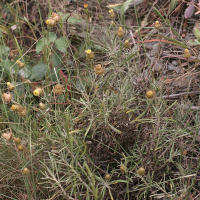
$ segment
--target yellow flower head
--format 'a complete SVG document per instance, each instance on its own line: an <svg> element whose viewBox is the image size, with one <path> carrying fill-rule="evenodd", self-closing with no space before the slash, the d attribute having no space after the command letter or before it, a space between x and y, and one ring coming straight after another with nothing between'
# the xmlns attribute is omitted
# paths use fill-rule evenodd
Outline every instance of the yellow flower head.
<svg viewBox="0 0 200 200"><path fill-rule="evenodd" d="M43 92L41 88L36 88L33 92L34 96L38 96L42 95Z"/></svg>
<svg viewBox="0 0 200 200"><path fill-rule="evenodd" d="M109 13L113 13L113 12L112 8L110 11L109 9Z"/></svg>
<svg viewBox="0 0 200 200"><path fill-rule="evenodd" d="M86 55L87 53L88 55L92 53L91 49L89 49L85 51Z"/></svg>
<svg viewBox="0 0 200 200"><path fill-rule="evenodd" d="M149 90L146 92L146 96L149 100L150 99L154 98L156 94L154 90Z"/></svg>
<svg viewBox="0 0 200 200"><path fill-rule="evenodd" d="M88 8L88 4L84 3L84 8L87 9Z"/></svg>

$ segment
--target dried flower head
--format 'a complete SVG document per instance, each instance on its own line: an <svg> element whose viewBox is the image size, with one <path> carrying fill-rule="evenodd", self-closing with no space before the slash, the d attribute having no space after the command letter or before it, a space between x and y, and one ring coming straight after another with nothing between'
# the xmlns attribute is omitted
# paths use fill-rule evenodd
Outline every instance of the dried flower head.
<svg viewBox="0 0 200 200"><path fill-rule="evenodd" d="M103 66L100 64L99 64L95 66L94 69L95 73L98 75L102 75L103 74L105 70Z"/></svg>
<svg viewBox="0 0 200 200"><path fill-rule="evenodd" d="M9 82L7 82L7 89L11 91L15 89L15 85Z"/></svg>
<svg viewBox="0 0 200 200"><path fill-rule="evenodd" d="M18 60L16 62L19 67L20 68L22 68L26 65L24 63Z"/></svg>
<svg viewBox="0 0 200 200"><path fill-rule="evenodd" d="M43 91L41 87L36 88L33 92L34 96L41 96L43 93Z"/></svg>
<svg viewBox="0 0 200 200"><path fill-rule="evenodd" d="M17 113L18 115L24 117L22 116L26 116L27 112L28 111L24 108L20 108L19 112Z"/></svg>
<svg viewBox="0 0 200 200"><path fill-rule="evenodd" d="M124 47L128 49L129 47L130 49L130 44L128 40L125 40L124 45Z"/></svg>
<svg viewBox="0 0 200 200"><path fill-rule="evenodd" d="M155 28L158 29L161 27L161 23L158 21L156 21L154 25Z"/></svg>
<svg viewBox="0 0 200 200"><path fill-rule="evenodd" d="M156 94L154 90L149 90L146 92L146 96L149 100L150 99L154 98Z"/></svg>
<svg viewBox="0 0 200 200"><path fill-rule="evenodd" d="M187 59L188 59L192 56L191 55L188 49L185 49L184 52L183 57Z"/></svg>
<svg viewBox="0 0 200 200"><path fill-rule="evenodd" d="M113 9L109 10L109 13L111 18L115 18L116 16L113 10L111 10Z"/></svg>
<svg viewBox="0 0 200 200"><path fill-rule="evenodd" d="M119 27L118 31L116 33L118 37L123 37L124 35L124 31L122 27Z"/></svg>
<svg viewBox="0 0 200 200"><path fill-rule="evenodd" d="M29 169L28 168L24 168L22 171L22 173L24 176L28 176L30 173Z"/></svg>
<svg viewBox="0 0 200 200"><path fill-rule="evenodd" d="M139 168L138 172L137 170L138 175L143 176L145 174L145 170L142 166L141 168Z"/></svg>
<svg viewBox="0 0 200 200"><path fill-rule="evenodd" d="M53 89L53 93L57 94L55 95L59 95L63 93L65 92L63 91L65 91L63 86L59 84L57 84Z"/></svg>
<svg viewBox="0 0 200 200"><path fill-rule="evenodd" d="M11 102L12 98L12 94L9 92L5 93L3 93L2 96L4 103L7 104Z"/></svg>
<svg viewBox="0 0 200 200"><path fill-rule="evenodd" d="M21 144L21 139L19 138L14 138L15 145L16 144L18 145Z"/></svg>
<svg viewBox="0 0 200 200"><path fill-rule="evenodd" d="M8 141L10 141L12 138L12 133L10 132L6 132L8 133L4 133L3 132L2 137Z"/></svg>
<svg viewBox="0 0 200 200"><path fill-rule="evenodd" d="M21 108L22 107L18 104L15 104L11 106L11 109L14 111L19 112Z"/></svg>
<svg viewBox="0 0 200 200"><path fill-rule="evenodd" d="M45 110L46 109L46 105L40 102L39 105L39 107L41 110Z"/></svg>
<svg viewBox="0 0 200 200"><path fill-rule="evenodd" d="M50 19L52 18L52 19L56 21L54 22L56 22L60 21L61 17L60 15L54 12L53 12Z"/></svg>
<svg viewBox="0 0 200 200"><path fill-rule="evenodd" d="M94 54L91 49L89 49L85 51L86 55L88 59L93 59L94 58Z"/></svg>

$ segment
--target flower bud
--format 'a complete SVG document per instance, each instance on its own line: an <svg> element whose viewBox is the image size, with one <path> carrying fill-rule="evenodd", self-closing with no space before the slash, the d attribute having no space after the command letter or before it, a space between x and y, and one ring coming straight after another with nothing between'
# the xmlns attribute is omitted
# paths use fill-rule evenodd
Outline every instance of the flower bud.
<svg viewBox="0 0 200 200"><path fill-rule="evenodd" d="M122 27L119 27L118 31L116 33L118 37L123 37L124 35L124 31Z"/></svg>
<svg viewBox="0 0 200 200"><path fill-rule="evenodd" d="M124 44L124 48L128 48L126 49L130 48L130 44L128 40L125 40Z"/></svg>
<svg viewBox="0 0 200 200"><path fill-rule="evenodd" d="M24 151L24 146L20 144L20 145L17 146L17 148L20 152Z"/></svg>
<svg viewBox="0 0 200 200"><path fill-rule="evenodd" d="M24 67L26 65L24 63L18 60L16 62L20 69Z"/></svg>
<svg viewBox="0 0 200 200"><path fill-rule="evenodd" d="M22 107L18 104L15 104L11 106L11 109L14 111L19 112L21 108Z"/></svg>
<svg viewBox="0 0 200 200"><path fill-rule="evenodd" d="M24 168L22 172L22 173L24 176L28 176L30 173L29 169L28 168Z"/></svg>
<svg viewBox="0 0 200 200"><path fill-rule="evenodd" d="M120 169L122 173L126 173L126 166L122 165L121 164Z"/></svg>
<svg viewBox="0 0 200 200"><path fill-rule="evenodd" d="M105 180L110 181L111 179L111 178L110 174L106 174L105 179Z"/></svg>
<svg viewBox="0 0 200 200"><path fill-rule="evenodd" d="M184 58L188 59L192 56L191 55L188 49L185 49L183 56Z"/></svg>
<svg viewBox="0 0 200 200"><path fill-rule="evenodd" d="M158 21L156 21L154 25L155 28L158 29L161 27L161 23Z"/></svg>
<svg viewBox="0 0 200 200"><path fill-rule="evenodd" d="M7 82L7 89L11 91L15 89L15 85L9 82Z"/></svg>
<svg viewBox="0 0 200 200"><path fill-rule="evenodd" d="M34 96L40 96L44 93L43 92L42 88L39 87L37 88L33 91Z"/></svg>
<svg viewBox="0 0 200 200"><path fill-rule="evenodd" d="M48 18L50 19L47 19L45 23L50 27L54 27L56 25L56 21L52 18Z"/></svg>
<svg viewBox="0 0 200 200"><path fill-rule="evenodd" d="M113 9L109 10L109 13L111 18L115 18L116 16L113 10L111 10Z"/></svg>
<svg viewBox="0 0 200 200"><path fill-rule="evenodd" d="M138 172L137 170L138 175L143 176L145 174L145 170L142 166L141 168L139 168Z"/></svg>
<svg viewBox="0 0 200 200"><path fill-rule="evenodd" d="M149 90L146 92L146 96L149 100L150 99L154 98L156 94L154 90Z"/></svg>
<svg viewBox="0 0 200 200"><path fill-rule="evenodd" d="M90 50L92 49L89 49L85 51L86 55L88 59L93 59L94 57L94 53Z"/></svg>
<svg viewBox="0 0 200 200"><path fill-rule="evenodd" d="M46 105L42 103L39 103L39 107L41 110L45 110L46 109Z"/></svg>

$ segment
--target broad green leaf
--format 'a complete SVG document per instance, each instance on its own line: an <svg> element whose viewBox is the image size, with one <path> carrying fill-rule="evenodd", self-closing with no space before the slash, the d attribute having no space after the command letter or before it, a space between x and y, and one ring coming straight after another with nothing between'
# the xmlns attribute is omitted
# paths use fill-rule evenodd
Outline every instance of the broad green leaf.
<svg viewBox="0 0 200 200"><path fill-rule="evenodd" d="M47 34L47 38L50 42L54 42L57 38L56 34L53 32L48 32Z"/></svg>
<svg viewBox="0 0 200 200"><path fill-rule="evenodd" d="M67 22L72 23L80 23L81 22L80 19L77 18L73 16L71 17L69 17L67 21Z"/></svg>
<svg viewBox="0 0 200 200"><path fill-rule="evenodd" d="M55 46L59 51L63 53L66 52L67 48L69 47L68 42L64 37L62 37L58 39L55 41Z"/></svg>
<svg viewBox="0 0 200 200"><path fill-rule="evenodd" d="M70 13L65 13L65 14L61 12L59 12L59 14L61 17L62 22L66 21L66 19L70 17Z"/></svg>
<svg viewBox="0 0 200 200"><path fill-rule="evenodd" d="M57 54L53 54L50 59L52 66L53 67L59 67L61 65L62 61L62 57L60 53L55 53Z"/></svg>
<svg viewBox="0 0 200 200"><path fill-rule="evenodd" d="M193 45L200 45L200 43L196 38L193 42L193 40L189 40L188 43L188 44Z"/></svg>
<svg viewBox="0 0 200 200"><path fill-rule="evenodd" d="M2 45L0 45L0 57L5 56L7 56L10 50L10 48Z"/></svg>
<svg viewBox="0 0 200 200"><path fill-rule="evenodd" d="M178 1L176 0L171 0L169 7L169 14L171 14L171 13L176 7L178 3Z"/></svg>
<svg viewBox="0 0 200 200"><path fill-rule="evenodd" d="M81 58L86 58L86 55L84 49L85 51L85 44L83 43L78 46L78 51Z"/></svg>
<svg viewBox="0 0 200 200"><path fill-rule="evenodd" d="M2 71L7 73L9 75L15 74L18 68L17 64L15 62L8 60L3 60L1 61Z"/></svg>
<svg viewBox="0 0 200 200"><path fill-rule="evenodd" d="M19 75L25 79L27 79L31 76L32 72L32 67L28 65L25 65L25 67L19 70Z"/></svg>
<svg viewBox="0 0 200 200"><path fill-rule="evenodd" d="M85 81L83 80L79 81L81 80L77 79L76 84L76 88L80 91L85 91L86 87L86 85L87 85Z"/></svg>
<svg viewBox="0 0 200 200"><path fill-rule="evenodd" d="M32 72L32 76L31 74L30 80L40 80L44 78L48 70L48 66L44 63L39 63L41 64L38 64L34 66L33 65Z"/></svg>
<svg viewBox="0 0 200 200"><path fill-rule="evenodd" d="M194 28L195 36L198 38L196 39L200 39L200 30L196 28Z"/></svg>
<svg viewBox="0 0 200 200"><path fill-rule="evenodd" d="M37 42L36 47L36 52L39 53L40 53L45 45L46 42L44 37L43 39L41 39Z"/></svg>

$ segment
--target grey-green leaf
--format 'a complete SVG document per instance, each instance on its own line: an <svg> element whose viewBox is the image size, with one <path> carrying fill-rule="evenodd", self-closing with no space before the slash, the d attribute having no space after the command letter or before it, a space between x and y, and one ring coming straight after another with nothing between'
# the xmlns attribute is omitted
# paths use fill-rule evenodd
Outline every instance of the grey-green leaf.
<svg viewBox="0 0 200 200"><path fill-rule="evenodd" d="M47 38L50 42L54 42L57 38L57 35L53 32L48 32L47 34Z"/></svg>
<svg viewBox="0 0 200 200"><path fill-rule="evenodd" d="M58 39L55 41L55 46L59 51L63 53L66 52L67 48L69 47L68 42L64 37L62 37Z"/></svg>
<svg viewBox="0 0 200 200"><path fill-rule="evenodd" d="M25 79L27 79L31 76L32 72L32 68L31 70L32 67L28 65L25 65L25 67L19 70L19 75Z"/></svg>
<svg viewBox="0 0 200 200"><path fill-rule="evenodd" d="M43 39L45 38L41 39L37 42L36 47L36 52L39 53L40 53L45 45L45 39Z"/></svg>
<svg viewBox="0 0 200 200"><path fill-rule="evenodd" d="M43 79L46 74L48 71L48 65L44 64L46 63L41 63L39 64L38 64L34 66L33 66L32 70L32 74L30 78L30 80L39 80Z"/></svg>
<svg viewBox="0 0 200 200"><path fill-rule="evenodd" d="M10 50L10 48L2 45L0 45L0 57L5 56L7 56Z"/></svg>

